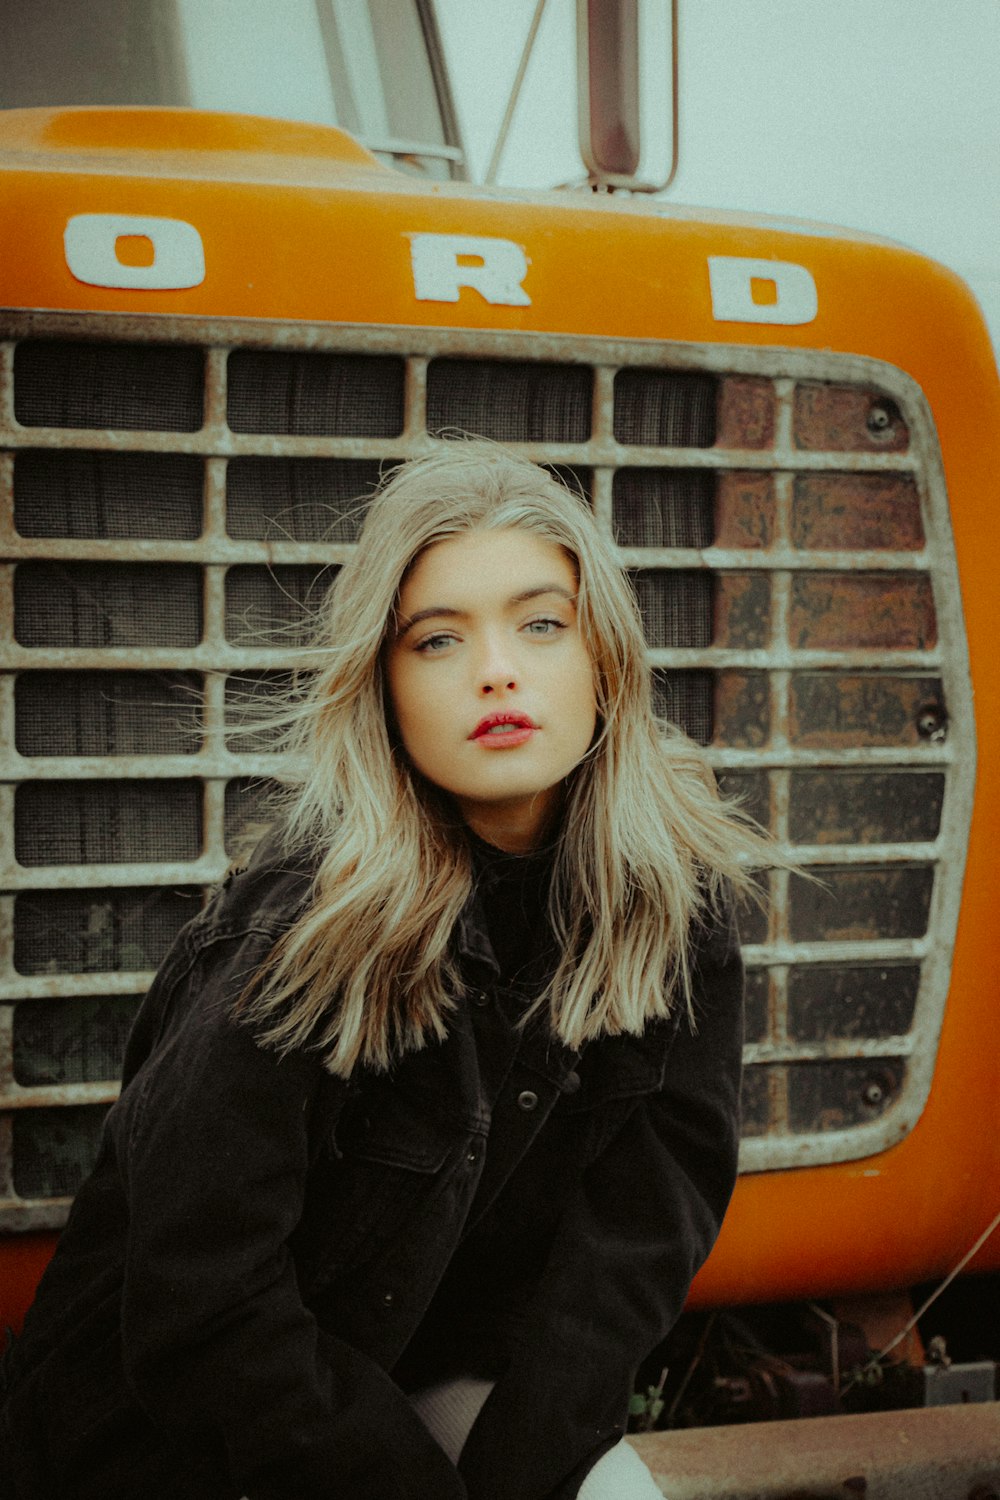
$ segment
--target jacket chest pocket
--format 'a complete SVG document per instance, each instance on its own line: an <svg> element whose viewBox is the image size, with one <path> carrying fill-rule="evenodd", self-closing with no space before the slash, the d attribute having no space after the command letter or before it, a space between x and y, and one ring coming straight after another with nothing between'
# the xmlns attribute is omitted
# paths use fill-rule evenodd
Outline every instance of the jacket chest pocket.
<svg viewBox="0 0 1000 1500"><path fill-rule="evenodd" d="M641 1038L627 1035L599 1040L587 1048L578 1067L579 1087L565 1094L557 1103L553 1115L573 1142L573 1148L583 1165L600 1155L638 1103L662 1089L668 1064L668 1055L678 1027L678 1018L674 1016L651 1026Z"/></svg>
<svg viewBox="0 0 1000 1500"><path fill-rule="evenodd" d="M366 1092L348 1101L311 1174L302 1225L296 1238L300 1266L306 1268L306 1293L318 1291L341 1272L361 1265L381 1252L402 1230L423 1202L435 1196L442 1177L462 1158L465 1134L460 1126L429 1114L405 1096L388 1088Z"/></svg>

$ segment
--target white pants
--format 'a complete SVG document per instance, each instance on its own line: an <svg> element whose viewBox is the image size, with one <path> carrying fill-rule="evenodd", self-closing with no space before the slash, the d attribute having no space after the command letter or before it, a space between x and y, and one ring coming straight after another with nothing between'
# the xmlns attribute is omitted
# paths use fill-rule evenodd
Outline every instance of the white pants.
<svg viewBox="0 0 1000 1500"><path fill-rule="evenodd" d="M414 1409L452 1461L456 1463L469 1430L492 1388L492 1382L465 1378L422 1389L410 1397ZM662 1500L662 1495L649 1470L630 1446L622 1440L601 1458L587 1476L579 1492L579 1500Z"/></svg>

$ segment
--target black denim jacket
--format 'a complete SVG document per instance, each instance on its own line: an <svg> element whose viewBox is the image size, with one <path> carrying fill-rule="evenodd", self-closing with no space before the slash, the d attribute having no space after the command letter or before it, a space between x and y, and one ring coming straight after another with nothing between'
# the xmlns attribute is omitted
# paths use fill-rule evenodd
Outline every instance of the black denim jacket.
<svg viewBox="0 0 1000 1500"><path fill-rule="evenodd" d="M10 1363L11 1391L0 1418L0 1497L50 1500L410 1500L571 1500L595 1459L622 1433L635 1367L673 1325L693 1276L714 1242L736 1178L743 969L728 920L702 935L696 967L696 1030L676 1020L589 1045L581 1058L536 1026L522 1033L492 1107L482 1084L473 1006L503 999L480 908L473 902L455 936L467 989L446 1040L406 1057L390 1076L330 1077L313 1053L279 1059L230 1018L229 1006L309 896L309 870L259 860L224 889L182 933L145 1000L128 1046L122 1096L109 1114L98 1164L80 1193ZM482 1248L468 1310L496 1307L498 1378L455 1470L422 1426L393 1375L444 1278L478 1234Z"/></svg>

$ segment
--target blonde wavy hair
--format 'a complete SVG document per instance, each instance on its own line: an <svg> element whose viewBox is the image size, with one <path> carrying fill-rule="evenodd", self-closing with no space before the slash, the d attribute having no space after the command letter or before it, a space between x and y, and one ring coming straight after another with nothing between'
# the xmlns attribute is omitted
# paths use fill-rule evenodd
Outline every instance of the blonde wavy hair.
<svg viewBox="0 0 1000 1500"><path fill-rule="evenodd" d="M443 1038L462 987L451 938L473 887L469 840L451 800L412 769L392 727L383 660L395 628L398 591L422 551L461 532L522 528L561 547L576 569L578 622L594 666L599 729L586 756L567 779L547 913L560 951L554 974L528 1014L545 1013L553 1033L574 1050L602 1034L636 1033L679 1003L691 1008L692 949L699 927L719 920L726 885L737 894L752 890L751 866L769 862L767 840L719 797L702 753L684 734L654 717L643 633L636 601L612 547L584 502L546 471L492 443L453 440L395 470L373 499L355 555L339 574L324 605L311 648L319 664L305 699L286 715L286 743L300 769L284 808L284 847L308 851L318 867L309 904L273 950L263 972L237 1004L239 1017L258 1028L261 1042L285 1051L304 1045L320 1048L330 1072L347 1077L357 1064L384 1071L402 1054Z"/></svg>

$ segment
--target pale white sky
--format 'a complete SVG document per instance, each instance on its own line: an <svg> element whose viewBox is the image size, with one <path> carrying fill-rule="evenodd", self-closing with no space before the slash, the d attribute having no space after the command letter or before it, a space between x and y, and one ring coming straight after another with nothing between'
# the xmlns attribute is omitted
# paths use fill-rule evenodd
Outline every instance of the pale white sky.
<svg viewBox="0 0 1000 1500"><path fill-rule="evenodd" d="M679 171L666 196L672 201L804 217L874 231L912 245L956 268L973 286L1000 340L1000 0L701 0L679 0ZM436 0L439 18L473 170L481 181L500 123L536 0ZM583 172L576 146L574 0L547 0L536 49L499 174L499 182L530 188L573 179Z"/></svg>

